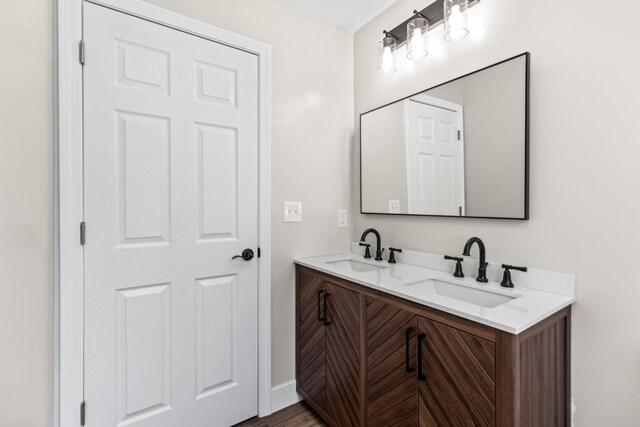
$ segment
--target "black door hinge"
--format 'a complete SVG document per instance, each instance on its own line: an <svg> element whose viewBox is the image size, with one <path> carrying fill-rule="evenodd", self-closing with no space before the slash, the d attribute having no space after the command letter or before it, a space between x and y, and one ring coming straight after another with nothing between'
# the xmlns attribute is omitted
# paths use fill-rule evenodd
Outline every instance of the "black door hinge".
<svg viewBox="0 0 640 427"><path fill-rule="evenodd" d="M459 142L461 139L461 132L459 129L457 132L457 138Z"/></svg>
<svg viewBox="0 0 640 427"><path fill-rule="evenodd" d="M86 225L84 221L80 223L80 243L81 245L85 245L86 241Z"/></svg>
<svg viewBox="0 0 640 427"><path fill-rule="evenodd" d="M257 249L257 255L259 259L261 256L261 250L259 246Z"/></svg>
<svg viewBox="0 0 640 427"><path fill-rule="evenodd" d="M80 425L83 426L85 425L85 414L86 406L85 401L82 401L80 407Z"/></svg>
<svg viewBox="0 0 640 427"><path fill-rule="evenodd" d="M80 40L79 45L79 60L80 64L84 65L85 61L85 45L84 40Z"/></svg>

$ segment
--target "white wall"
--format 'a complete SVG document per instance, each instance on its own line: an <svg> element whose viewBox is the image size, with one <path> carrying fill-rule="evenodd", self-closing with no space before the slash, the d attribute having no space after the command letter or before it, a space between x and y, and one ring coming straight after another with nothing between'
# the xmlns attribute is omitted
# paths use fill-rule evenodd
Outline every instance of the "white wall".
<svg viewBox="0 0 640 427"><path fill-rule="evenodd" d="M292 257L344 251L350 245L351 229L337 229L337 210L350 205L349 169L353 126L353 70L352 34L302 14L274 0L239 0L226 2L198 0L157 0L153 3L270 44L273 56L272 146L273 195L273 287L272 291L273 333L273 385L294 380L294 278ZM52 197L53 143L52 132L52 2L48 0L13 1L0 16L0 44L3 59L0 85L0 271L0 427L43 427L52 425L52 317L53 313L52 248ZM304 223L282 224L282 200L303 201Z"/></svg>
<svg viewBox="0 0 640 427"><path fill-rule="evenodd" d="M10 427L37 427L51 425L52 353L51 336L53 304L52 279L52 95L51 18L52 2L46 0L15 1L4 5L0 18L0 51L2 55L0 78L0 231L0 425Z"/></svg>
<svg viewBox="0 0 640 427"><path fill-rule="evenodd" d="M640 88L640 61L637 52L637 18L640 8L636 1L624 0L612 4L605 15L595 2L579 3L551 1L495 0L482 2L470 9L471 37L455 45L442 41L442 26L431 31L431 53L428 59L407 71L401 63L397 73L389 77L377 73L376 50L382 29L389 29L408 17L413 9L426 7L425 0L400 0L354 35L356 115L526 50L532 53L531 110L531 221L390 217L358 214L353 231L354 238L369 225L380 229L384 245L441 253L460 254L466 239L475 234L485 240L489 260L577 274L579 299L574 308L572 361L573 393L577 407L577 427L637 426L640 415L640 310L640 281L637 277L638 242L640 238L640 146L636 128ZM353 190L356 195L359 179L356 142L353 165Z"/></svg>

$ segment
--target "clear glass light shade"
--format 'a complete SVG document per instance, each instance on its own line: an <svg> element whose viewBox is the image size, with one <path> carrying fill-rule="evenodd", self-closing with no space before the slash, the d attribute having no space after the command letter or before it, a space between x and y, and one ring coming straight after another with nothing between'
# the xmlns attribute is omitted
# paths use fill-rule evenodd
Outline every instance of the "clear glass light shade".
<svg viewBox="0 0 640 427"><path fill-rule="evenodd" d="M444 38L448 41L457 41L463 39L469 34L468 17L468 0L444 0Z"/></svg>
<svg viewBox="0 0 640 427"><path fill-rule="evenodd" d="M393 74L396 70L395 58L394 54L396 49L396 42L393 37L387 36L382 41L380 44L379 57L379 69L380 73L385 74Z"/></svg>
<svg viewBox="0 0 640 427"><path fill-rule="evenodd" d="M407 23L407 56L410 60L417 61L423 59L428 55L426 39L428 24L427 19L420 17L416 17Z"/></svg>

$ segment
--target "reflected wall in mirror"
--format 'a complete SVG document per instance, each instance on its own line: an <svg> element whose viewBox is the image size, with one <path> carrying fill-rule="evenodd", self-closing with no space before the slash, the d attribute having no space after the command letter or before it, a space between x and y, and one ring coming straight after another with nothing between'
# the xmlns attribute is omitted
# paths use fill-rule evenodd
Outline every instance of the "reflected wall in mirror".
<svg viewBox="0 0 640 427"><path fill-rule="evenodd" d="M360 118L361 144L361 213L453 216L516 219L528 219L528 120L529 54L525 53L515 57L363 114Z"/></svg>

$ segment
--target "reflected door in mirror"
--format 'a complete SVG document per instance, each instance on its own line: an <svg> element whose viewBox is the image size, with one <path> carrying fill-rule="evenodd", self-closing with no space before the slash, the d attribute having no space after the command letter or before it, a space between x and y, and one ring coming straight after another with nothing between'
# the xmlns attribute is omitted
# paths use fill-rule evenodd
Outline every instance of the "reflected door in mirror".
<svg viewBox="0 0 640 427"><path fill-rule="evenodd" d="M437 215L464 215L464 153L462 137L463 112L462 106L422 95L406 101L406 145L408 171L407 175L408 199L408 213L413 214L431 213Z"/></svg>

